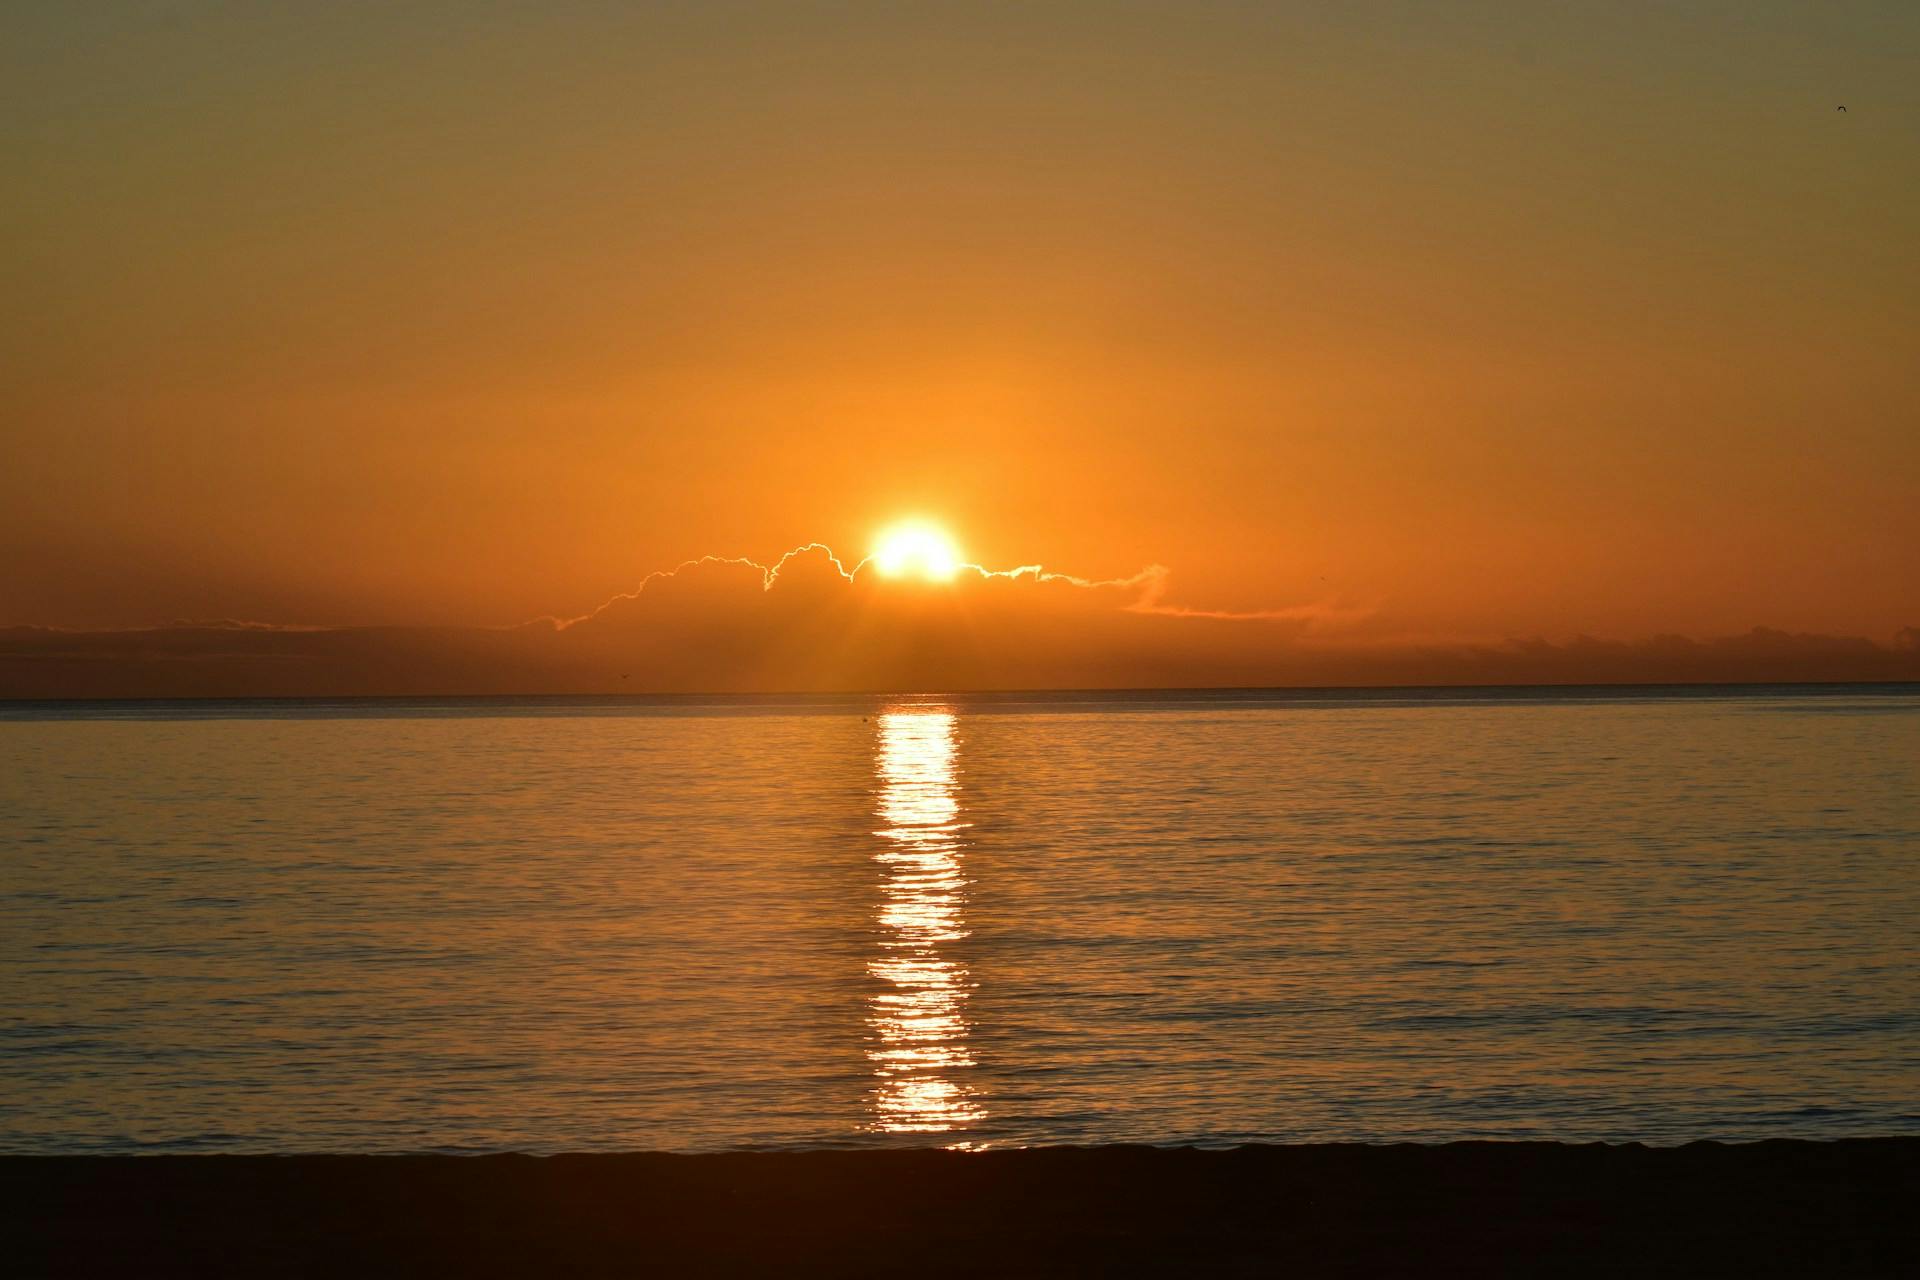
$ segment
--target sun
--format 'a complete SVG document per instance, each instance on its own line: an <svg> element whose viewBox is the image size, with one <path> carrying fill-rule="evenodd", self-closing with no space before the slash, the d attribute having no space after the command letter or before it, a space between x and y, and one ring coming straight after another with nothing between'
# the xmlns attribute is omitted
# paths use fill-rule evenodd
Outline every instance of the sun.
<svg viewBox="0 0 1920 1280"><path fill-rule="evenodd" d="M951 581L960 567L959 551L952 538L937 526L920 520L895 524L884 531L876 539L870 560L882 577L893 578L912 576L935 582Z"/></svg>

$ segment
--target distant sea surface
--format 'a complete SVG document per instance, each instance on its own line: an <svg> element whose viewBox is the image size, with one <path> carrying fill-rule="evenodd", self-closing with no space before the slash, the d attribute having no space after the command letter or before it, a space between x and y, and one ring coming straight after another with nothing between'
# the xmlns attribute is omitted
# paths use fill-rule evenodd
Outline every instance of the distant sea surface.
<svg viewBox="0 0 1920 1280"><path fill-rule="evenodd" d="M1651 1142L1920 1133L1920 688L1549 690L799 698L0 704L0 1150L14 1153L587 1150L1521 1138Z"/></svg>

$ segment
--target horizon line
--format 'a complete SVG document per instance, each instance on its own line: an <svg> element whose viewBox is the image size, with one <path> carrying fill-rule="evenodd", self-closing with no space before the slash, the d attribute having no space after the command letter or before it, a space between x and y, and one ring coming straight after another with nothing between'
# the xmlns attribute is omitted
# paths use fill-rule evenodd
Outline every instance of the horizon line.
<svg viewBox="0 0 1920 1280"><path fill-rule="evenodd" d="M1124 686L1028 687L1024 688L705 691L682 692L446 693L418 694L93 696L34 698L0 694L0 705L273 703L296 704L479 702L681 702L781 699L849 700L883 698L935 701L946 699L993 698L1213 695L1389 695L1397 693L1455 693L1520 694L1539 691L1623 694L1634 692L1789 690L1807 692L1882 691L1920 694L1920 680L1831 680L1771 681L1744 680L1421 683L1408 684Z"/></svg>

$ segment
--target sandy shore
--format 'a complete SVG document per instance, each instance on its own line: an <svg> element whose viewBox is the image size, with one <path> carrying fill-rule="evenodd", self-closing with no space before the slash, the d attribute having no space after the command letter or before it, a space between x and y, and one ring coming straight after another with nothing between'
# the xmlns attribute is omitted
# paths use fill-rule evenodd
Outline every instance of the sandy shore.
<svg viewBox="0 0 1920 1280"><path fill-rule="evenodd" d="M1920 1138L1694 1146L1673 1149L1535 1144L1262 1147L1220 1152L1134 1148L1044 1149L974 1154L911 1152L523 1157L173 1157L0 1159L0 1224L9 1274L705 1274L952 1275L1164 1273L1211 1274L1685 1274L1920 1275Z"/></svg>

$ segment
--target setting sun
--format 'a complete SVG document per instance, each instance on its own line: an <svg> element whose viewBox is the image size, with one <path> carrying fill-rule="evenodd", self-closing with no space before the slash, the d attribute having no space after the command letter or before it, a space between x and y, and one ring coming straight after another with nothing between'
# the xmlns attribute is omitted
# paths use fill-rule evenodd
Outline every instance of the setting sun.
<svg viewBox="0 0 1920 1280"><path fill-rule="evenodd" d="M898 524L882 532L876 541L870 560L881 575L890 578L913 576L941 582L952 580L960 564L958 548L950 537L936 526L921 522Z"/></svg>

